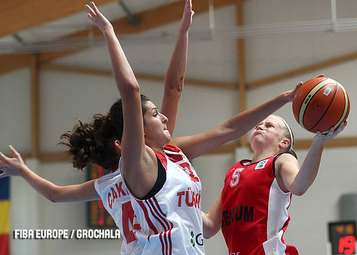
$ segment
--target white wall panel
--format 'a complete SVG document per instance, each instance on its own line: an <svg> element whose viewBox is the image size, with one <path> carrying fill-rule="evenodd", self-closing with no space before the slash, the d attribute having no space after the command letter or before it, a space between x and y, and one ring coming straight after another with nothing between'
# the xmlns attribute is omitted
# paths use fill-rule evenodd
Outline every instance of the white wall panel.
<svg viewBox="0 0 357 255"><path fill-rule="evenodd" d="M92 75L86 75L46 71L41 73L41 117L40 121L41 129L41 149L48 152L55 151L62 151L63 147L57 145L61 134L72 129L77 122L76 117L85 122L91 121L91 117L97 113L106 113L118 96L114 81L111 77L103 77Z"/></svg>
<svg viewBox="0 0 357 255"><path fill-rule="evenodd" d="M5 75L0 76L0 85L1 89L0 98L0 107L1 111L0 118L0 133L1 143L0 147L3 152L8 152L8 145L12 145L21 152L29 152L31 145L31 115L30 76L29 69L23 69L18 71L9 73Z"/></svg>

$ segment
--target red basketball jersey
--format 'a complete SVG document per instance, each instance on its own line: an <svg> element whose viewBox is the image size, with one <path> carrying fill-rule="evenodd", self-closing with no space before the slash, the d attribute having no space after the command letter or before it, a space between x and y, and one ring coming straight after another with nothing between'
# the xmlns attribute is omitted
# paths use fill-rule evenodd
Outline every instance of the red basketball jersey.
<svg viewBox="0 0 357 255"><path fill-rule="evenodd" d="M291 201L291 192L286 193L281 190L275 177L274 170L274 164L276 157L271 157L255 163L248 161L242 161L238 162L229 169L226 175L224 187L222 191L222 230L230 255L269 255L298 254L296 247L284 245L283 235L288 225L290 218L287 211Z"/></svg>

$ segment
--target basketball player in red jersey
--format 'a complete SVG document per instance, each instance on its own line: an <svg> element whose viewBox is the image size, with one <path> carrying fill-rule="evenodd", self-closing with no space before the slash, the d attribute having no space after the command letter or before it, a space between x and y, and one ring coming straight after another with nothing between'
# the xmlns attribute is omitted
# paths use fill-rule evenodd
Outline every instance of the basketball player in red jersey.
<svg viewBox="0 0 357 255"><path fill-rule="evenodd" d="M230 255L298 255L297 248L284 244L283 235L288 225L290 218L287 211L291 201L292 194L300 196L304 194L312 184L317 176L324 145L327 141L333 138L343 130L347 122L342 123L336 130L331 129L325 136L318 132L300 168L295 154L292 149L293 145L293 134L287 123L280 117L271 115L257 125L250 135L250 142L253 153L253 160L243 160L238 162L230 168L226 174L224 185L221 195L215 203L207 215L204 215L204 234L206 238L213 236L221 227Z"/></svg>

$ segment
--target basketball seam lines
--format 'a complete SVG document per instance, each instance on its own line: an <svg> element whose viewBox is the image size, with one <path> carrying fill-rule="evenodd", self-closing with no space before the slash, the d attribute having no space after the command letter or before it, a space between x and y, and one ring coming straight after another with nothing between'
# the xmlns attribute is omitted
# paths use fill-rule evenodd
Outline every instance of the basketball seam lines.
<svg viewBox="0 0 357 255"><path fill-rule="evenodd" d="M300 105L298 113L298 123L307 130L313 132L310 130L313 130L319 123L327 113L331 106L338 92L339 87L342 91L344 100L344 108L342 114L337 122L336 121L334 125L332 125L335 129L345 120L348 115L349 111L349 99L348 95L346 91L342 85L336 81L329 78L326 78L316 84L309 90L304 99ZM321 89L326 87L326 86L330 84L335 84L336 86L333 97L332 98L323 114L317 122L309 129L305 128L304 122L306 111L312 100L315 96ZM327 131L323 131L323 134L328 132L330 130L325 130ZM307 97L312 96L309 98Z"/></svg>
<svg viewBox="0 0 357 255"><path fill-rule="evenodd" d="M321 120L325 115L329 109L337 93L338 88L337 86L337 89L336 89L332 98L328 106L321 117L315 124L312 128L309 129L310 132L313 128L317 127L316 126ZM322 86L315 94L313 97L323 88L327 86L329 84L325 84L327 85ZM328 132L328 130L327 130L323 132Z"/></svg>
<svg viewBox="0 0 357 255"><path fill-rule="evenodd" d="M311 97L306 105L304 105L305 100L308 95L310 95L311 91L313 91L316 87L317 86L326 81L330 79L326 78L325 79L321 81L310 89L310 91L306 94L305 98L302 102L299 111L299 122L301 126L305 127L304 122L305 113L307 108L310 103L312 98L317 92L316 91L312 97ZM319 91L319 90L320 89L316 90ZM324 86L323 84L322 87Z"/></svg>
<svg viewBox="0 0 357 255"><path fill-rule="evenodd" d="M342 89L344 96L345 101L345 105L343 113L341 116L341 117L337 123L334 127L335 128L339 126L345 118L348 113L349 97L348 99L347 93L343 86L338 83L337 82L338 87Z"/></svg>

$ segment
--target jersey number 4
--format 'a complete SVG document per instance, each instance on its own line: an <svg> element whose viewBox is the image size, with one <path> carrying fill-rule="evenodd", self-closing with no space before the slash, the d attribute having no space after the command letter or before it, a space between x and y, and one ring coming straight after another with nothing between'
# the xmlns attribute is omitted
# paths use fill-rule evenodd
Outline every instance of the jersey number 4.
<svg viewBox="0 0 357 255"><path fill-rule="evenodd" d="M135 215L131 204L130 202L127 202L122 205L122 220L123 234L127 243L129 244L130 243L137 240L134 230L138 230L141 229L140 225L136 223L135 225L134 223L134 219Z"/></svg>

